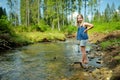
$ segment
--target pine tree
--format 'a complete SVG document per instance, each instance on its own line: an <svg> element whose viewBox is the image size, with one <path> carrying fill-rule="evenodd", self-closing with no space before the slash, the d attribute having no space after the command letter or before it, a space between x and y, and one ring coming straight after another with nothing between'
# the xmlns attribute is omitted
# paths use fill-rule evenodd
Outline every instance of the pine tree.
<svg viewBox="0 0 120 80"><path fill-rule="evenodd" d="M8 16L6 14L6 10L1 7L0 8L0 18L1 20L2 16Z"/></svg>
<svg viewBox="0 0 120 80"><path fill-rule="evenodd" d="M109 22L111 17L111 10L109 5L108 3L105 9L104 16L104 20L105 22Z"/></svg>
<svg viewBox="0 0 120 80"><path fill-rule="evenodd" d="M17 26L19 23L19 17L18 19L19 15L18 16L19 12L19 4L18 6L19 2L18 1L20 0L7 0L7 3L10 10L9 13L9 18L11 22L12 20L13 24L13 25Z"/></svg>

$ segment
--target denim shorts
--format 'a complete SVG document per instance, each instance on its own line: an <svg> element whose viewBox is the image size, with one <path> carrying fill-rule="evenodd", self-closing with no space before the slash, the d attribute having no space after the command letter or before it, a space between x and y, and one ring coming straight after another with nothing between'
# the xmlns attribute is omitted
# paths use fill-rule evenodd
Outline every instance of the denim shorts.
<svg viewBox="0 0 120 80"><path fill-rule="evenodd" d="M80 46L86 46L88 42L88 40L80 40Z"/></svg>

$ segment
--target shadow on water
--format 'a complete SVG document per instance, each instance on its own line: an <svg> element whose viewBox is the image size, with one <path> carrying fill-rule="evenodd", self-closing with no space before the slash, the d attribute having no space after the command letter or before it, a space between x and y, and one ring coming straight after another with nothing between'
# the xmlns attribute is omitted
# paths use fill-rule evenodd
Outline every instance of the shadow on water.
<svg viewBox="0 0 120 80"><path fill-rule="evenodd" d="M22 47L15 50L6 52L7 53L0 54L0 79L3 80L60 80L66 78L68 78L75 73L75 70L71 70L71 65L72 63L80 61L81 57L81 54L79 50L79 47L78 42L77 44L75 40L70 40L65 42L49 43L40 43L34 44L27 46ZM96 59L97 60L100 58L95 58L90 61L89 65L97 66L101 66L100 65L96 63ZM88 45L87 50L88 51L90 51L90 47Z"/></svg>

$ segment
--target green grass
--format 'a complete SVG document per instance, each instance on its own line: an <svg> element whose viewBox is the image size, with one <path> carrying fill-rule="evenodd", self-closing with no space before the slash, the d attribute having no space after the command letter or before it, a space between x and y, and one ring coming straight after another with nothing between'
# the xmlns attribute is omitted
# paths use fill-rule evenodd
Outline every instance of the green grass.
<svg viewBox="0 0 120 80"><path fill-rule="evenodd" d="M111 32L115 30L120 30L120 22L111 22L107 23L92 23L94 24L94 28L89 31L90 33L90 34L98 32L99 33L107 33Z"/></svg>
<svg viewBox="0 0 120 80"><path fill-rule="evenodd" d="M118 55L113 57L113 59L117 60L120 64L120 53L119 51Z"/></svg>
<svg viewBox="0 0 120 80"><path fill-rule="evenodd" d="M105 48L115 46L120 46L120 44L117 44L120 42L120 38L116 38L116 39L107 40L100 43L100 45L103 49L107 49Z"/></svg>
<svg viewBox="0 0 120 80"><path fill-rule="evenodd" d="M111 45L111 41L106 41L104 42L103 42L100 44L102 48L102 49L106 49L107 47Z"/></svg>
<svg viewBox="0 0 120 80"><path fill-rule="evenodd" d="M65 35L63 33L55 31L44 32L40 32L37 31L33 32L17 32L16 34L20 36L21 37L23 37L20 39L28 41L32 43L36 42L40 42L44 39L46 39L50 41L59 40L65 40Z"/></svg>
<svg viewBox="0 0 120 80"><path fill-rule="evenodd" d="M119 60L120 60L120 56L115 56L114 59Z"/></svg>

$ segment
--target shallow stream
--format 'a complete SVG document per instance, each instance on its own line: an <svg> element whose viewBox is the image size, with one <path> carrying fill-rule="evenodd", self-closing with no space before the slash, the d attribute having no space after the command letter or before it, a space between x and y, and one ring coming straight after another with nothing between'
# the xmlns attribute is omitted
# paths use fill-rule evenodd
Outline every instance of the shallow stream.
<svg viewBox="0 0 120 80"><path fill-rule="evenodd" d="M76 40L68 40L65 42L61 42L43 43L39 43L33 44L19 48L14 49L16 50L12 50L5 52L1 52L0 55L0 80L60 80L64 78L68 78L67 79L75 73L75 71L73 70L71 70L71 64L75 62L79 62L81 58L81 54L79 49L79 45L77 41L76 43ZM102 65L96 63L96 61L101 57L96 57L89 61L89 65L99 67ZM86 52L87 50L88 54L91 49L91 45L93 44L89 44L87 47Z"/></svg>

